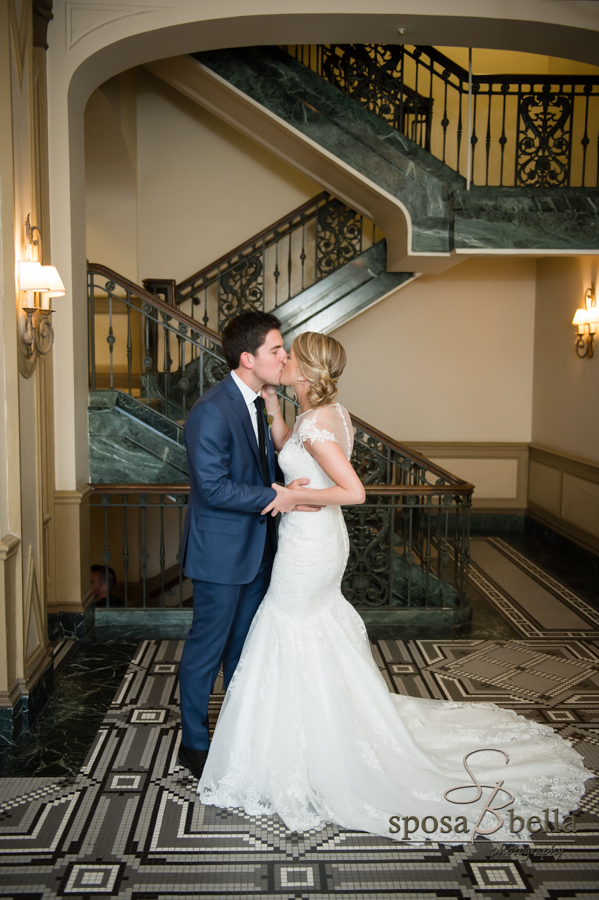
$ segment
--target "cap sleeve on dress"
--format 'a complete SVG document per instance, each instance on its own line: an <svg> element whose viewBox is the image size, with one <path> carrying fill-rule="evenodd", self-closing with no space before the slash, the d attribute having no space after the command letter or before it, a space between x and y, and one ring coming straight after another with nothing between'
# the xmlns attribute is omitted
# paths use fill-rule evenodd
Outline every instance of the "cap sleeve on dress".
<svg viewBox="0 0 599 900"><path fill-rule="evenodd" d="M332 441L338 444L349 460L353 444L353 434L349 415L340 404L331 404L306 413L299 419L296 434L298 441L303 442L309 439L313 445L315 441L323 442Z"/></svg>

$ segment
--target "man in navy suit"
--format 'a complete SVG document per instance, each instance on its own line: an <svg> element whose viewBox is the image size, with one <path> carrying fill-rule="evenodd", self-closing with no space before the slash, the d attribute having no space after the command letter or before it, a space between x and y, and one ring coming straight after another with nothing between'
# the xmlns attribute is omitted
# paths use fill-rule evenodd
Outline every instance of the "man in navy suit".
<svg viewBox="0 0 599 900"><path fill-rule="evenodd" d="M273 444L268 434L261 391L264 385L278 385L287 356L279 329L280 321L269 313L248 311L229 321L222 334L223 351L231 373L202 396L191 409L184 430L190 481L190 497L184 527L181 565L193 584L193 622L185 643L180 666L180 692L182 727L179 761L199 780L209 748L208 700L222 662L226 689L236 668L250 624L268 588L276 545L275 518L260 513L277 495L271 485L278 473ZM306 479L297 479L289 488L308 483ZM298 506L297 510L308 511L308 507Z"/></svg>

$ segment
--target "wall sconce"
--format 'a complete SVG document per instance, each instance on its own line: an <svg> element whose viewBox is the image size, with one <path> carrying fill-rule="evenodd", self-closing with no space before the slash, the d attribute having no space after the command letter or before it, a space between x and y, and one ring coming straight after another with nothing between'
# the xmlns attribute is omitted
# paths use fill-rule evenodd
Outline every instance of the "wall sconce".
<svg viewBox="0 0 599 900"><path fill-rule="evenodd" d="M28 214L25 226L29 260L19 262L18 281L18 289L21 293L21 310L26 316L26 324L21 331L25 356L31 371L35 360L35 354L47 355L53 345L54 333L50 317L53 311L51 307L51 298L65 295L66 291L56 267L48 265L42 265L39 260L41 253L41 233L36 226L32 226ZM32 260L36 246L38 260Z"/></svg>
<svg viewBox="0 0 599 900"><path fill-rule="evenodd" d="M581 358L592 358L594 354L594 344L595 336L599 322L599 307L596 306L596 300L594 292L592 288L588 288L585 293L585 306L576 310L572 323L573 325L577 326L577 336L575 348L577 355Z"/></svg>

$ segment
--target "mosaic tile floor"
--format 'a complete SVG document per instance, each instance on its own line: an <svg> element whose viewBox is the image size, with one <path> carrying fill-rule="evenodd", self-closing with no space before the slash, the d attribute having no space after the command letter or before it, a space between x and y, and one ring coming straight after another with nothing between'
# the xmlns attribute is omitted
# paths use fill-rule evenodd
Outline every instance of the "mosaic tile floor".
<svg viewBox="0 0 599 900"><path fill-rule="evenodd" d="M402 844L329 825L323 832L290 833L277 817L250 817L243 813L201 806L196 799L194 778L175 764L180 733L177 673L182 640L144 640L136 648L129 641L55 647L56 672L63 668L56 696L68 696L55 716L46 715L38 736L30 735L4 757L5 773L35 772L44 777L0 777L0 898L47 900L58 897L118 896L139 900L170 898L264 897L419 898L599 898L599 778L589 782L575 817L577 832L541 834L532 845L501 845L482 840L461 846ZM371 648L390 691L440 699L493 701L556 729L575 744L589 768L599 773L599 605L595 602L596 586L578 591L583 572L574 581L546 569L541 558L527 554L525 545L501 538L475 538L472 542L472 585L486 611L471 637L462 639L376 640ZM38 748L58 729L64 731L73 755L56 761ZM216 681L210 718L215 723L223 696L222 679ZM78 754L94 740L82 767L73 764ZM88 704L78 733L75 706Z"/></svg>
<svg viewBox="0 0 599 900"><path fill-rule="evenodd" d="M71 779L4 779L0 809L0 896L37 898L98 895L137 898L274 896L287 897L423 898L435 896L453 898L500 897L568 898L599 897L599 779L590 782L576 817L577 833L543 836L533 846L504 846L484 841L451 847L433 843L418 847L331 826L322 831L294 835L275 817L252 817L243 813L202 806L196 799L194 779L175 764L180 733L177 673L182 641L144 641L133 659L80 773ZM441 699L490 699L552 726L575 743L589 767L599 772L599 641L538 639L527 641L376 642L372 651L391 690ZM223 698L220 680L213 696L213 722Z"/></svg>

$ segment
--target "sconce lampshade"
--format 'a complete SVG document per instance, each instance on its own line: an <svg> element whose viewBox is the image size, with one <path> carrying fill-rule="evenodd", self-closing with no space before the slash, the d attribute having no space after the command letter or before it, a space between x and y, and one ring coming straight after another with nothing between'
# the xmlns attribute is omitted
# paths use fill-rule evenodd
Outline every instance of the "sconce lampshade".
<svg viewBox="0 0 599 900"><path fill-rule="evenodd" d="M50 289L46 280L43 268L39 262L31 261L21 261L19 264L18 286L20 291L48 292Z"/></svg>
<svg viewBox="0 0 599 900"><path fill-rule="evenodd" d="M572 321L572 325L585 325L588 321L587 316L588 312L585 308L580 308L576 310L576 311Z"/></svg>
<svg viewBox="0 0 599 900"><path fill-rule="evenodd" d="M44 265L42 268L45 279L49 289L49 297L57 297L66 295L66 290L63 284L56 267L49 265Z"/></svg>
<svg viewBox="0 0 599 900"><path fill-rule="evenodd" d="M591 306L586 311L586 322L590 324L599 324L599 307L595 306Z"/></svg>

